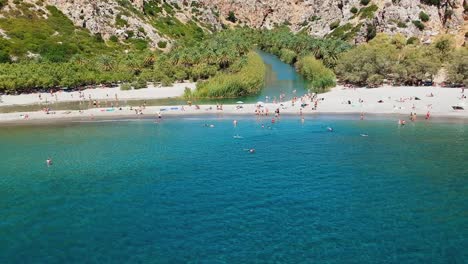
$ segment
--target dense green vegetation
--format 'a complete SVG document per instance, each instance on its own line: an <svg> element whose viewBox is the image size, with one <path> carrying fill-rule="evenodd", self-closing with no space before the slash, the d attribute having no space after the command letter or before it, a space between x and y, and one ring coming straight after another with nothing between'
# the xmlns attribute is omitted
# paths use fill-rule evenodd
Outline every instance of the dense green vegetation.
<svg viewBox="0 0 468 264"><path fill-rule="evenodd" d="M288 57L287 63L293 63L298 60L298 58L308 55L312 55L317 59L322 60L326 67L332 68L336 65L339 55L345 51L351 49L352 45L344 41L335 39L318 39L305 34L292 34L289 30L282 28L273 30L260 32L260 33L256 40L259 48L275 55L281 58ZM287 56L283 53L288 53Z"/></svg>
<svg viewBox="0 0 468 264"><path fill-rule="evenodd" d="M391 83L396 84L416 85L420 82L426 80L432 80L442 66L447 65L453 74L451 80L456 83L462 83L465 75L461 72L466 65L460 62L461 59L450 59L450 55L454 50L453 42L449 36L442 36L429 46L407 41L403 36L399 35L392 38L381 34L367 44L361 45L343 54L340 59L335 69L338 76L343 81L359 85L377 86L382 84L386 80ZM458 55L465 54L463 51L456 51ZM459 48L464 50L467 48Z"/></svg>
<svg viewBox="0 0 468 264"><path fill-rule="evenodd" d="M458 84L462 84L466 87L468 87L468 47L466 47L457 49L451 56L451 60L447 68L447 73L448 81L452 83Z"/></svg>
<svg viewBox="0 0 468 264"><path fill-rule="evenodd" d="M40 54L43 60L54 62L63 62L67 61L75 54L82 53L92 56L96 54L111 53L113 49L121 49L117 46L107 47L100 36L93 36L86 31L75 27L70 20L54 7L47 7L50 14L48 19L44 19L39 13L29 11L27 2L20 5L24 10L24 15L15 15L15 18L0 18L0 27L6 32L10 39L0 38L0 49L4 52L18 58L19 60L28 59L27 54Z"/></svg>
<svg viewBox="0 0 468 264"><path fill-rule="evenodd" d="M308 56L301 57L297 63L297 68L299 73L303 75L306 78L312 81L312 86L317 89L324 89L336 86L336 79L335 75L332 70L325 67L321 61L317 60L314 56L308 55Z"/></svg>
<svg viewBox="0 0 468 264"><path fill-rule="evenodd" d="M191 94L188 90L185 96L189 98L234 98L248 95L258 93L264 85L264 81L266 69L261 57L256 52L251 52L244 58L240 60L232 67L227 71L222 71L215 75L214 77L199 83L195 92Z"/></svg>

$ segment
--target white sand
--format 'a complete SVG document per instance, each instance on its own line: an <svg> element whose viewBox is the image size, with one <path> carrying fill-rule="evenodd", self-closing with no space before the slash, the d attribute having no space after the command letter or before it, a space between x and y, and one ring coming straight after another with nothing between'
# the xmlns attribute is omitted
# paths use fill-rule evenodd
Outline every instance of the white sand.
<svg viewBox="0 0 468 264"><path fill-rule="evenodd" d="M386 87L371 89L362 88L352 89L346 89L338 87L327 93L319 94L317 98L325 98L319 101L318 110L312 110L313 103L307 100L308 106L301 110L304 114L327 113L353 113L358 117L361 112L365 114L386 114L405 115L406 120L411 112L416 112L421 120L429 110L432 117L451 117L468 118L468 109L465 105L467 99L461 99L461 89L451 88L425 87ZM0 122L16 121L27 122L31 120L55 120L64 119L87 120L123 117L148 117L155 118L160 111L162 116L195 115L210 114L255 115L256 106L252 104L244 104L242 109L237 109L238 105L224 105L222 110L216 110L216 105L203 105L197 110L195 106L150 106L142 110L143 115L138 115L127 107L121 110L108 108L90 109L82 112L74 111L58 111L54 114L47 114L43 112L17 113L0 114ZM274 110L279 107L281 114L288 114L299 115L301 109L299 101L292 107L292 101L281 104L266 103L264 108L269 110L270 116L274 116ZM129 94L119 91L119 99L124 98L120 94L129 98L152 99L163 94L153 90L163 89L162 87L143 90L142 94ZM93 96L106 96L106 90L101 91L94 91ZM181 95L187 83L178 88L179 94L170 92L174 96ZM463 106L466 110L454 111L451 106ZM13 101L23 103L20 99L11 98L9 102ZM415 101L414 96L422 99ZM359 99L363 99L363 103L358 103ZM432 92L435 97L428 97ZM169 96L167 91L163 97ZM139 97L147 94L149 97ZM383 99L383 103L377 102ZM401 98L405 102L400 102ZM351 104L346 103L350 100ZM27 114L28 118L23 117Z"/></svg>
<svg viewBox="0 0 468 264"><path fill-rule="evenodd" d="M111 88L102 88L88 89L81 91L84 96L84 100L89 101L89 97L93 100L115 100L116 96L121 100L148 99L160 99L176 97L183 95L185 88L195 89L196 83L177 83L172 86L166 87L155 87L151 85L147 88L135 90L122 91L119 87ZM59 91L52 95L49 93L39 93L15 95L5 95L1 97L2 102L0 102L0 106L13 105L20 105L41 103L50 102L63 102L80 101L79 92L69 92ZM42 99L38 98L40 94Z"/></svg>

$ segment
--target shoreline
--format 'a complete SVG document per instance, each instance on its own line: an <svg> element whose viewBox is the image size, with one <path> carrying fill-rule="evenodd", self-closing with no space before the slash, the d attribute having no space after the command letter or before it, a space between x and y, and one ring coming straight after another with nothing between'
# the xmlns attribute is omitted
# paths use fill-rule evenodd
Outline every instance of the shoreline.
<svg viewBox="0 0 468 264"><path fill-rule="evenodd" d="M116 87L103 87L89 88L84 90L71 92L59 90L59 91L52 93L37 93L14 95L5 95L1 96L0 107L25 106L43 104L64 103L97 101L108 102L119 100L143 100L160 99L177 98L184 94L185 89L188 88L192 90L196 88L196 83L190 82L184 82L180 83L176 83L171 86L158 86L150 85L146 88L131 90L120 90L120 85Z"/></svg>
<svg viewBox="0 0 468 264"><path fill-rule="evenodd" d="M25 126L66 124L93 123L136 121L158 121L157 114L146 114L140 115L124 113L119 114L88 116L84 115L78 116L58 116L51 118L38 118L26 120L18 118L5 120L0 113L0 127L15 126ZM236 118L240 119L251 118L257 118L268 122L275 116L271 114L267 116L256 116L255 114L244 112L206 112L166 113L161 120L187 119L192 118L209 119L217 119ZM325 112L318 111L314 112L303 112L303 116L305 120L315 119L323 117L340 120L344 119L351 120L360 121L360 112ZM464 123L468 124L468 115L434 115L428 120L421 118L413 123L427 123L431 122L440 123ZM369 120L389 120L396 121L399 119L408 119L408 116L402 113L366 113L364 121ZM294 118L301 119L300 114L289 112L282 112L279 118Z"/></svg>
<svg viewBox="0 0 468 264"><path fill-rule="evenodd" d="M431 119L438 120L468 120L468 109L465 105L466 100L460 89L454 88L428 87L386 87L369 89L365 88L346 88L339 86L323 94L317 94L318 104L317 110L311 110L314 104L308 97L304 101L308 106L301 107L300 99L294 105L291 100L281 103L265 103L261 109L268 109L270 118L274 117L275 110L279 108L281 116L295 116L299 118L301 111L304 116L318 116L322 115L335 116L354 116L358 121L362 112L365 117L380 116L409 120L410 113L417 113L417 122L425 119L425 115L430 111ZM256 104L234 104L224 105L222 110L216 110L217 105L207 105L200 105L198 110L194 105L190 106L186 105L149 106L141 108L122 107L120 111L118 107L93 108L81 111L75 110L63 110L55 111L55 114L47 114L43 111L3 113L0 114L0 124L8 124L12 125L36 123L89 121L107 119L157 119L158 113L165 117L175 118L197 116L248 116L255 117ZM460 106L467 110L453 110L451 106ZM159 88L148 88L144 93L153 92ZM145 98L150 100L155 98ZM188 85L184 83L180 85Z"/></svg>

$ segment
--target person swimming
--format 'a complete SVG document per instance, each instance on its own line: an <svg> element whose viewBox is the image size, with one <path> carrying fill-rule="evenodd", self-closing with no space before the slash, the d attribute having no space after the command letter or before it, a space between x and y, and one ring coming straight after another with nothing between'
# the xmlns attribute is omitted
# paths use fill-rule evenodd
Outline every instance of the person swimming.
<svg viewBox="0 0 468 264"><path fill-rule="evenodd" d="M252 153L250 154L255 153L255 149L251 148L253 149L249 149L249 153Z"/></svg>
<svg viewBox="0 0 468 264"><path fill-rule="evenodd" d="M46 161L47 166L51 166L52 164L52 159L50 158L49 157Z"/></svg>
<svg viewBox="0 0 468 264"><path fill-rule="evenodd" d="M334 131L333 128L329 127L327 127L328 132L333 132Z"/></svg>

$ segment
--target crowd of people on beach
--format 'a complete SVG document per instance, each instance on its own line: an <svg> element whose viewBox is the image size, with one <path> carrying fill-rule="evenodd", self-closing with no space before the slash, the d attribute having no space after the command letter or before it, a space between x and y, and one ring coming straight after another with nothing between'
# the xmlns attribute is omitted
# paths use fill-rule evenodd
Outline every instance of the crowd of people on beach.
<svg viewBox="0 0 468 264"><path fill-rule="evenodd" d="M334 101L328 96L310 92L303 95L297 95L296 91L292 91L288 95L282 91L276 96L265 96L264 98L266 103L260 102L253 104L245 104L239 101L236 105L227 105L228 112L234 114L237 112L242 113L250 113L251 108L254 115L258 117L274 115L273 119L278 117L280 111L290 114L298 113L303 123L305 115L315 112L333 111L330 106L336 104L336 96ZM426 120L432 118L433 104L440 109L440 103L431 98L438 96L437 90L432 90L425 95L411 96L388 96L371 100L368 96L360 97L356 97L358 91L353 87L352 92L348 98L344 96L340 99L342 106L338 106L343 112L347 112L345 105L349 105L354 113L358 113L360 121L365 119L365 109L377 109L381 105L384 110L390 112L392 108L394 113L400 114L409 109L409 121L414 122L418 120L417 114L424 115ZM74 98L82 104L88 104L89 110L77 110L81 114L88 113L92 120L97 114L95 109L103 113L99 115L116 110L122 111L120 115L128 115L130 111L139 116L156 113L155 107L151 107L148 111L146 100L138 106L123 106L117 93L113 94L106 91L101 92L101 99L94 98L91 93L86 93L82 91L77 91L70 93L63 91L55 91L51 90L48 94L38 94L39 101L45 102L58 101L67 96ZM161 107L158 112L157 117L162 116L161 112L169 111L172 114L176 114L176 111L195 113L201 110L200 106L189 101L185 105ZM466 98L463 87L461 93L456 96L459 104L452 106L454 111L464 110L464 105ZM42 114L51 115L58 113L53 104L42 104ZM219 115L226 112L223 104L216 103L216 111L215 113ZM25 120L30 119L31 114L21 113L21 118ZM215 110L214 106L207 106L204 110L209 112ZM59 113L68 114L73 112L71 110ZM31 118L35 119L36 115L32 115Z"/></svg>

